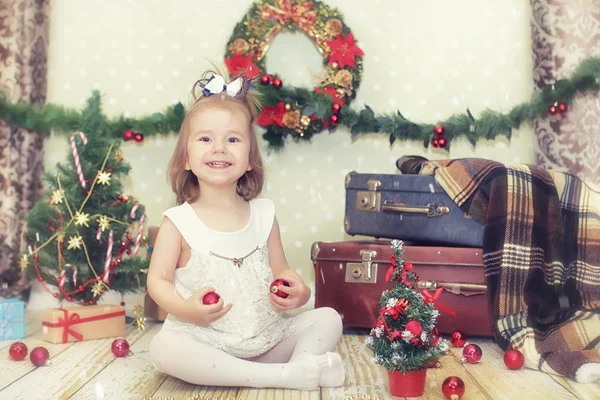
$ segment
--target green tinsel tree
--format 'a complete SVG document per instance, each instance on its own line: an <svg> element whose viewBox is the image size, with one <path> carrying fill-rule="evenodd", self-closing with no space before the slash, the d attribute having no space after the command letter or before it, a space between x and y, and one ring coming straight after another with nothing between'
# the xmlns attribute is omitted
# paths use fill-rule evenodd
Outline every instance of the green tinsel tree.
<svg viewBox="0 0 600 400"><path fill-rule="evenodd" d="M130 167L123 159L119 147L119 141L114 139L109 122L102 113L100 94L95 90L78 118L80 122L70 140L71 148L66 163L57 163L56 172L44 174L45 197L36 203L27 217L27 231L24 238L26 250L20 255L20 266L30 278L39 280L55 297L80 304L95 304L107 289L123 293L145 288L145 274L148 262L146 258L136 255L141 245L145 207L130 196L124 195L120 179L128 175ZM77 171L73 145L78 155L81 171Z"/></svg>
<svg viewBox="0 0 600 400"><path fill-rule="evenodd" d="M439 312L433 303L428 301L422 294L414 291L411 286L416 283L417 277L412 271L412 265L403 261L403 242L399 240L393 240L391 244L394 251L392 258L392 265L385 279L394 281L393 289L383 292L379 303L380 309L380 316L365 343L374 353L373 361L384 366L389 371L398 371L405 372L422 370L435 364L439 358L449 350L448 342L440 337L434 325Z"/></svg>

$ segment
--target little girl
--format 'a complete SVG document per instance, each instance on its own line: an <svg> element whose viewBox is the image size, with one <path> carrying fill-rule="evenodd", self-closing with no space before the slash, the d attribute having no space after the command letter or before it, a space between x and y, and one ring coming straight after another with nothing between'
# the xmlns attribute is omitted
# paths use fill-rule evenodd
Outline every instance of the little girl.
<svg viewBox="0 0 600 400"><path fill-rule="evenodd" d="M288 317L283 312L301 307L310 298L310 291L299 275L289 268L282 246L273 201L258 198L264 183L263 165L253 127L258 102L251 83L243 76L228 84L222 76L209 72L196 84L202 91L184 119L169 167L169 177L179 205L166 211L154 247L147 279L147 289L153 300L169 314L161 330L152 340L149 351L156 368L163 372L188 382L200 385L315 389L319 386L340 387L345 380L341 357L333 351L342 334L341 318L334 309L324 308L307 311L295 317ZM276 277L283 279L291 285L277 287L290 296L282 298L271 292L269 286ZM216 304L203 305L203 298L212 291L221 296Z"/></svg>

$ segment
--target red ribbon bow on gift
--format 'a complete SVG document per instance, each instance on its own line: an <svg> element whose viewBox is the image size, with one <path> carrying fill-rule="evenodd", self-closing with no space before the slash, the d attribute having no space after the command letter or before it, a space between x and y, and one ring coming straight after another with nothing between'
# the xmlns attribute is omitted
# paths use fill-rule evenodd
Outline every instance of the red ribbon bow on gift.
<svg viewBox="0 0 600 400"><path fill-rule="evenodd" d="M263 11L263 17L272 18L278 20L284 25L292 21L300 28L304 31L308 33L315 24L316 23L317 13L316 11L311 11L314 5L313 1L307 1L293 5L292 4L291 0L278 0L277 3L278 7L271 5L266 5Z"/></svg>
<svg viewBox="0 0 600 400"><path fill-rule="evenodd" d="M41 321L43 326L54 328L59 327L63 327L62 343L67 343L69 334L79 341L83 340L83 335L80 333L72 329L70 326L86 322L97 321L119 316L124 316L125 312L124 310L111 313L97 315L84 318L81 318L78 313L69 314L68 310L60 308L58 309L64 312L64 318L59 316L58 322L54 323L45 321Z"/></svg>
<svg viewBox="0 0 600 400"><path fill-rule="evenodd" d="M444 311L449 314L456 317L456 313L451 309L441 304L436 304L436 302L439 297L443 291L443 288L439 288L435 290L433 294L432 294L428 291L426 289L421 292L422 295L425 303L434 304L439 310Z"/></svg>

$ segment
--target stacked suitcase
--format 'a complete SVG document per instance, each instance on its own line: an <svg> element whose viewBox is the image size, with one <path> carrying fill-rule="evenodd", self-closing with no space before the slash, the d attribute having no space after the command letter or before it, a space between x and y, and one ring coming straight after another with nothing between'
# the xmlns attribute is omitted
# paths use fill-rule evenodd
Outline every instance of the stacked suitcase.
<svg viewBox="0 0 600 400"><path fill-rule="evenodd" d="M392 284L385 281L385 275L390 265L390 257L393 253L390 243L393 238L404 241L404 261L413 263L419 281L414 290L445 288L437 302L455 310L456 316L441 312L436 326L441 333L450 333L457 330L471 336L493 336L492 322L484 274L482 251L483 226L465 216L458 206L449 198L433 176L418 175L366 174L351 172L346 177L345 231L350 235L369 236L372 240L354 240L339 242L314 242L310 255L315 269L315 307L333 307L341 314L345 327L371 328L377 319L379 299L383 291L391 288Z"/></svg>

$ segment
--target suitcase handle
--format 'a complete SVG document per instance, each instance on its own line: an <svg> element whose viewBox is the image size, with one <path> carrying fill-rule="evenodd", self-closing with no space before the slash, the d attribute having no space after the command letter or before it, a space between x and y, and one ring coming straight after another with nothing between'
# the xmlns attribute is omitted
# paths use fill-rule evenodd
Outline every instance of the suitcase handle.
<svg viewBox="0 0 600 400"><path fill-rule="evenodd" d="M410 206L403 203L389 200L385 200L383 206L383 211L388 211L402 213L410 213L423 214L429 217L440 216L444 214L449 214L450 208L442 204L434 203L430 203L426 206Z"/></svg>
<svg viewBox="0 0 600 400"><path fill-rule="evenodd" d="M483 284L467 283L463 283L440 281L419 281L416 285L418 289L436 289L440 287L443 287L451 291L455 290L476 291L480 291L485 292L487 289L487 285Z"/></svg>

